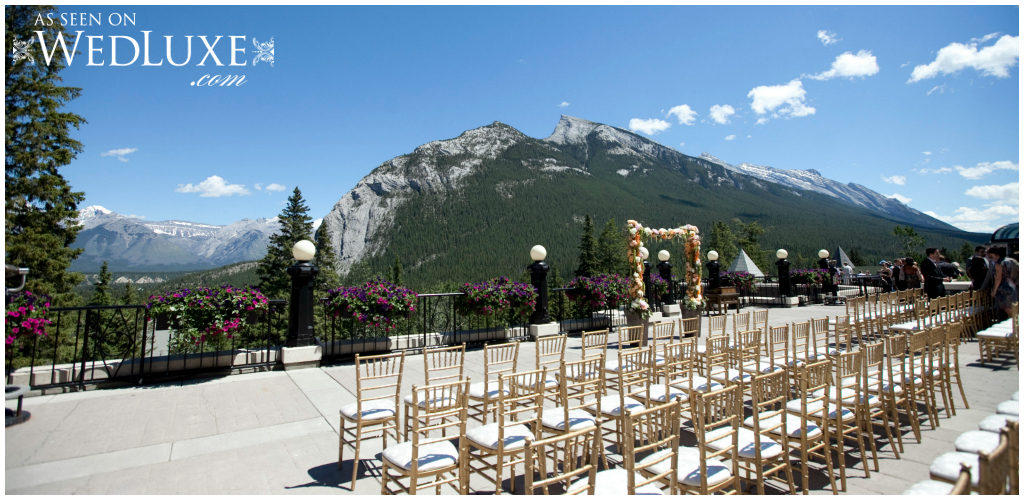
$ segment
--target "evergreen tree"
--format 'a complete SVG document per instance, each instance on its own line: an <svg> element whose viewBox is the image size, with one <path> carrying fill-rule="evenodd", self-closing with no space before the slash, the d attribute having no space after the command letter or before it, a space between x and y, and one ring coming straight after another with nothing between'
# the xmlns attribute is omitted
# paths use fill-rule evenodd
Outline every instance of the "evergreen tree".
<svg viewBox="0 0 1024 500"><path fill-rule="evenodd" d="M900 256L913 258L916 262L920 263L924 257L920 250L925 245L925 238L919 235L911 225L904 226L896 225L892 232L897 241L897 249L902 252Z"/></svg>
<svg viewBox="0 0 1024 500"><path fill-rule="evenodd" d="M313 262L319 269L316 285L317 295L321 297L326 297L329 291L341 286L341 279L338 270L337 258L333 250L332 241L332 235L327 224L322 224L318 229L316 235L316 253Z"/></svg>
<svg viewBox="0 0 1024 500"><path fill-rule="evenodd" d="M133 282L129 281L125 286L125 292L121 299L121 303L124 305L135 305L140 303L140 299L135 286Z"/></svg>
<svg viewBox="0 0 1024 500"><path fill-rule="evenodd" d="M956 259L951 258L951 262L957 262L966 268L967 263L974 255L974 246L969 242L965 241L958 252L957 251Z"/></svg>
<svg viewBox="0 0 1024 500"><path fill-rule="evenodd" d="M768 231L755 221L745 224L739 219L735 218L732 223L737 227L738 238L737 243L749 256L762 272L772 269L772 262L767 253L761 249L758 241L760 236Z"/></svg>
<svg viewBox="0 0 1024 500"><path fill-rule="evenodd" d="M736 238L729 225L722 221L715 221L712 227L708 243L701 250L706 253L707 251L714 250L718 252L719 256L719 261L723 270L728 268L735 259L738 254L738 250L736 244Z"/></svg>
<svg viewBox="0 0 1024 500"><path fill-rule="evenodd" d="M344 286L357 286L366 283L373 275L371 266L370 266L368 258L365 258L360 261L352 264L349 269L343 280Z"/></svg>
<svg viewBox="0 0 1024 500"><path fill-rule="evenodd" d="M104 306L113 304L113 299L111 293L110 285L112 281L112 274L108 269L107 261L104 261L100 269L98 281L95 286L94 292L89 301L89 305L97 305Z"/></svg>
<svg viewBox="0 0 1024 500"><path fill-rule="evenodd" d="M312 225L312 218L307 215L308 209L297 186L289 198L279 218L281 226L280 232L270 237L267 254L258 262L257 273L260 278L260 289L269 298L286 298L290 289L290 279L285 270L294 263L292 248L296 242L311 239Z"/></svg>
<svg viewBox="0 0 1024 500"><path fill-rule="evenodd" d="M59 72L67 66L59 49L47 65L36 32L41 31L48 47L53 47L59 34L70 47L75 39L58 23L47 26L33 24L39 15L57 11L51 6L14 5L5 7L6 36L5 125L5 249L7 262L31 269L25 289L52 295L56 304L70 304L76 300L72 288L82 280L82 274L68 272L69 265L84 250L70 248L81 228L73 222L78 213L78 205L84 198L84 193L74 191L58 170L70 163L82 149L82 144L70 136L71 127L77 129L86 121L80 116L62 109L81 94L81 88L62 86ZM15 40L27 43L27 57L15 61L13 49Z"/></svg>
<svg viewBox="0 0 1024 500"><path fill-rule="evenodd" d="M597 244L598 266L598 272L608 274L624 274L626 270L626 260L628 246L626 241L625 234L617 225L614 218L607 221L598 238Z"/></svg>
<svg viewBox="0 0 1024 500"><path fill-rule="evenodd" d="M848 256L853 266L858 267L867 265L867 262L862 255L859 249L853 248L849 251Z"/></svg>
<svg viewBox="0 0 1024 500"><path fill-rule="evenodd" d="M576 277L584 276L591 277L598 273L597 272L599 266L596 249L596 242L594 236L594 231L593 222L589 214L587 215L584 222L583 232L578 249L580 250L578 262L578 267L575 272Z"/></svg>
<svg viewBox="0 0 1024 500"><path fill-rule="evenodd" d="M387 273L387 280L396 285L402 286L402 268L401 263L398 256L396 255L394 265L390 267Z"/></svg>
<svg viewBox="0 0 1024 500"><path fill-rule="evenodd" d="M556 320L560 320L567 317L569 304L564 292L553 292L554 289L563 287L564 283L558 272L557 268L552 266L548 274L549 311L549 315ZM530 283L529 278L523 283Z"/></svg>

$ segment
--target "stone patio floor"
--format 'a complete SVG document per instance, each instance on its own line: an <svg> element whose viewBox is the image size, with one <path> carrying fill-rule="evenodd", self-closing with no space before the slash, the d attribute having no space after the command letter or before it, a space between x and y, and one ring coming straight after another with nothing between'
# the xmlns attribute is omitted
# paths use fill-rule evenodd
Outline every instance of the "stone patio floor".
<svg viewBox="0 0 1024 500"><path fill-rule="evenodd" d="M5 429L5 494L276 494L293 493L342 494L380 494L380 439L363 442L360 478L353 493L351 485L352 450L346 450L346 460L338 470L339 408L356 401L354 367L349 363L319 368L258 373L129 388L100 390L26 398L23 407L33 414L28 422ZM970 409L964 409L958 393L954 398L957 415L949 419L941 409L939 427L934 430L922 419L923 442L918 445L906 421L903 427L905 452L898 461L883 438L878 440L880 469L867 478L858 453L847 453L848 494L898 494L915 482L928 478L928 466L937 455L954 450L953 442L960 433L977 429L978 422L1019 389L1020 373L1016 366L1000 361L981 367L977 342L961 345L960 364ZM770 308L769 324L775 326L816 317L845 315L844 307L808 306L790 309ZM410 393L412 384L423 384L422 354L407 356L402 394ZM475 381L483 381L482 347L467 351L466 374ZM812 493L831 494L828 478L812 466ZM534 343L521 343L519 368L533 369ZM492 493L493 485L474 476L470 492ZM566 359L579 360L579 338L570 337ZM523 492L523 468L517 467L516 492ZM770 480L767 492L782 493L783 484ZM618 463L618 456L610 452L608 457ZM511 485L506 478L503 487L507 492Z"/></svg>

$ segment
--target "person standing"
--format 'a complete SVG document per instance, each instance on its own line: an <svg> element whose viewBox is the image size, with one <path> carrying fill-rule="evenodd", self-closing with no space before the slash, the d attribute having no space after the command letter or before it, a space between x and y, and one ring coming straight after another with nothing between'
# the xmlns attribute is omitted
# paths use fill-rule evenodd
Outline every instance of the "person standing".
<svg viewBox="0 0 1024 500"><path fill-rule="evenodd" d="M986 247L982 246L976 246L974 256L966 263L967 267L967 274L971 279L973 290L980 290L988 273L988 263L986 259Z"/></svg>
<svg viewBox="0 0 1024 500"><path fill-rule="evenodd" d="M1002 247L992 247L988 249L988 256L995 262L994 285L990 295L995 299L996 306L1005 312L1008 318L1012 313L1012 305L1018 301L1017 279L1019 279L1018 272L1018 262L1011 258L1006 258L1006 249Z"/></svg>
<svg viewBox="0 0 1024 500"><path fill-rule="evenodd" d="M905 279L906 287L907 290L911 290L920 289L923 281L923 277L920 269L912 258L906 257L908 258L904 258L904 264L902 268Z"/></svg>
<svg viewBox="0 0 1024 500"><path fill-rule="evenodd" d="M929 299L934 299L945 295L944 282L946 278L939 268L942 256L937 248L926 248L926 254L927 258L922 262L920 270L923 277L924 285L924 290Z"/></svg>
<svg viewBox="0 0 1024 500"><path fill-rule="evenodd" d="M887 293L893 291L893 272L889 265L889 263L884 260L880 262L881 268L878 272L879 277L882 284L882 293Z"/></svg>
<svg viewBox="0 0 1024 500"><path fill-rule="evenodd" d="M842 275L844 284L850 284L852 278L853 272L853 268L850 262L846 262L842 268Z"/></svg>
<svg viewBox="0 0 1024 500"><path fill-rule="evenodd" d="M906 279L905 274L903 270L904 264L904 258L899 258L894 261L894 280L896 284L897 290L902 291L906 290Z"/></svg>

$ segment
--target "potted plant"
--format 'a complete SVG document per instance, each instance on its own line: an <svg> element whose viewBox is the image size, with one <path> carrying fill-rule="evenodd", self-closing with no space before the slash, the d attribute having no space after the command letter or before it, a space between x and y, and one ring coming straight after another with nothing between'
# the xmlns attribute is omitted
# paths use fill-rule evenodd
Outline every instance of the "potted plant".
<svg viewBox="0 0 1024 500"><path fill-rule="evenodd" d="M180 289L161 295L151 296L147 306L154 316L166 315L169 326L175 330L179 348L186 349L188 344L199 345L209 340L220 344L225 339L233 338L234 333L243 327L243 317L255 313L265 312L268 308L268 301L258 288L225 285L218 287L202 287L191 289Z"/></svg>
<svg viewBox="0 0 1024 500"><path fill-rule="evenodd" d="M33 335L40 336L47 335L46 328L53 323L46 318L50 305L50 297L46 295L38 295L26 290L12 296L6 307L5 323L6 331L6 345L13 347L20 338Z"/></svg>
<svg viewBox="0 0 1024 500"><path fill-rule="evenodd" d="M381 278L376 278L360 286L342 287L330 291L328 295L327 310L336 317L350 319L389 331L402 319L409 319L415 310L417 294L410 289L394 284Z"/></svg>

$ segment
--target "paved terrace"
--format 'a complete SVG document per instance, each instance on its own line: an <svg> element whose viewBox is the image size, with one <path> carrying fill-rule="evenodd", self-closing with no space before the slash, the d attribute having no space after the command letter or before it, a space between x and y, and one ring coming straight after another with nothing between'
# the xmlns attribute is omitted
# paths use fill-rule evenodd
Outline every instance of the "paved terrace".
<svg viewBox="0 0 1024 500"><path fill-rule="evenodd" d="M350 494L351 450L346 451L346 463L338 470L339 408L356 400L354 370L352 363L315 369L256 373L133 388L102 390L26 398L23 406L33 414L28 422L6 429L5 493L68 494L274 494L291 493ZM977 423L1019 388L1019 370L1013 365L979 365L978 343L972 342L961 347L960 364L971 410L964 409L956 394L957 415L947 419L941 409L940 427L934 430L922 419L923 444L917 444L906 421L903 426L905 451L897 461L884 439L878 441L880 470L867 479L857 453L848 453L848 490L850 494L898 494L913 483L928 478L928 467L935 456L954 450L953 441L962 432L977 429ZM380 439L365 441L362 450L363 468L354 494L380 494ZM776 326L809 318L845 314L842 307L810 306L796 309L770 309L769 324ZM410 393L412 384L423 384L422 355L407 356L402 393ZM481 348L468 351L466 373L476 381L483 380ZM535 345L526 341L520 348L520 368L533 369ZM811 483L815 493L830 494L828 479L822 472L812 472ZM580 358L579 337L570 339L566 356L569 361ZM470 490L493 493L493 487L475 476ZM522 493L523 469L517 468L516 491ZM782 492L780 483L768 482L768 492ZM609 458L618 463L619 457L611 453Z"/></svg>

